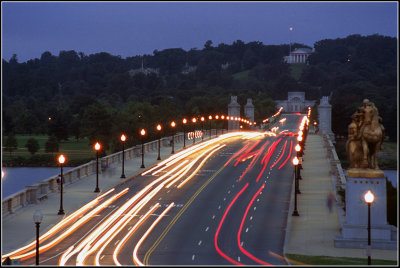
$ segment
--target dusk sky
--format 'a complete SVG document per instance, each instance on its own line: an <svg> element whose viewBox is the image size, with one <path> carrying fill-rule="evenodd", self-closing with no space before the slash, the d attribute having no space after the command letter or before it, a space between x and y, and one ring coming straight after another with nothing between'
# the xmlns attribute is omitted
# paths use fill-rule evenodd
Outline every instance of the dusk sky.
<svg viewBox="0 0 400 268"><path fill-rule="evenodd" d="M207 40L211 40L216 47L221 43L230 44L237 40L245 42L259 41L266 45L288 44L292 42L301 43L312 47L315 42L320 40L342 38L352 34L368 35L375 34L397 37L398 27L398 5L396 1L378 2L2 2L2 58L8 61L13 54L17 54L18 61L23 62L35 58L39 58L43 52L48 51L58 57L60 50L74 50L87 55L100 52L106 52L123 58L146 54L153 54L154 49L180 48L187 50L193 48L202 49ZM288 30L293 26L293 31Z"/></svg>

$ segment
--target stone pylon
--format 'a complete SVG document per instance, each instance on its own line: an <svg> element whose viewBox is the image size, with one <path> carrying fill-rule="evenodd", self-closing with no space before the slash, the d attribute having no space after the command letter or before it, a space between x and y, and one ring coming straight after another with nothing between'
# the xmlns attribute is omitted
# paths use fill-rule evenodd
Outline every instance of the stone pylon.
<svg viewBox="0 0 400 268"><path fill-rule="evenodd" d="M252 123L254 122L254 105L252 104L252 100L253 99L249 98L248 97L247 102L244 108L245 117Z"/></svg>
<svg viewBox="0 0 400 268"><path fill-rule="evenodd" d="M330 136L332 141L334 142L335 138L333 133L331 129L331 112L332 108L331 104L328 103L329 97L327 96L323 96L320 101L320 105L318 106L319 124L320 131L323 131L321 132Z"/></svg>
<svg viewBox="0 0 400 268"><path fill-rule="evenodd" d="M240 117L240 106L237 101L237 96L231 96L231 102L228 106L228 116L233 117ZM239 130L239 121L231 120L229 120L228 123L228 131L232 131Z"/></svg>

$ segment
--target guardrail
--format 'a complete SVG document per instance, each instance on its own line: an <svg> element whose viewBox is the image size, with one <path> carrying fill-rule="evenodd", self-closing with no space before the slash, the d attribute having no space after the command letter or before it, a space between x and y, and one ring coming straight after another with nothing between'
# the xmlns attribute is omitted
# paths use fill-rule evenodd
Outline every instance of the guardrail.
<svg viewBox="0 0 400 268"><path fill-rule="evenodd" d="M323 134L325 145L327 149L327 156L330 160L331 166L331 173L335 176L337 180L336 184L338 188L340 188L344 189L346 184L346 177L343 171L343 169L341 165L340 160L337 154L334 146L329 135L325 134Z"/></svg>
<svg viewBox="0 0 400 268"><path fill-rule="evenodd" d="M9 196L2 200L2 216L4 217L12 214L16 211L30 204L36 204L48 198L48 195L54 193L58 192L58 186L57 181L58 175L56 175L29 186L25 186L25 189ZM92 160L92 161L67 171L63 174L65 186L76 181L93 174L96 172L96 160ZM99 173L102 173L106 168L111 166L115 163L120 163L122 160L122 151L100 158L99 159L101 168L99 168ZM141 157L141 145L137 145L124 150L125 156L125 160L129 160L137 157ZM147 152L153 151L158 149L158 139L144 144L144 151ZM172 135L161 139L160 143L162 147L171 147L170 141L172 140ZM183 142L183 133L178 133L174 135L175 143ZM208 131L204 131L204 135L207 136Z"/></svg>

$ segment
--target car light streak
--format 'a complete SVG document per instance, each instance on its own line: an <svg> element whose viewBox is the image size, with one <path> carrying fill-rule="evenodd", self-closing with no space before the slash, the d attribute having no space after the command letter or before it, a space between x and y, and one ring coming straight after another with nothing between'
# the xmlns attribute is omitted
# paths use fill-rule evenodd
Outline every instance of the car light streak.
<svg viewBox="0 0 400 268"><path fill-rule="evenodd" d="M293 145L293 141L291 141L290 150L288 156L285 161L280 165L278 169L280 170L282 167L283 166L284 166L291 156L292 149Z"/></svg>
<svg viewBox="0 0 400 268"><path fill-rule="evenodd" d="M80 219L64 232L61 234L56 238L49 243L40 247L40 252L44 252L50 249L57 244L74 231L80 226L82 225L90 219L92 218L92 216L96 214L107 206L112 202L127 192L128 188L123 191L113 196ZM30 251L30 252L16 256L14 257L19 259L22 261L28 259L36 255L36 250L35 250ZM62 229L62 227L58 227L58 231ZM52 229L56 227L55 225Z"/></svg>
<svg viewBox="0 0 400 268"><path fill-rule="evenodd" d="M264 150L267 145L268 145L269 141L268 141L258 150L256 155L252 161L243 173L238 180L238 181L242 181L241 180L245 175L254 165L261 155L261 154Z"/></svg>
<svg viewBox="0 0 400 268"><path fill-rule="evenodd" d="M244 147L233 155L224 165L226 167L231 160L235 158L241 153L245 150L246 150L249 145L250 147L250 143L247 143Z"/></svg>
<svg viewBox="0 0 400 268"><path fill-rule="evenodd" d="M141 218L124 237L119 243L115 249L113 253L113 258L114 262L117 266L121 266L121 264L119 262L117 257L119 252L121 248L131 236L134 232L142 223L144 221L156 210L158 209L158 207L159 203L158 203L155 205Z"/></svg>
<svg viewBox="0 0 400 268"><path fill-rule="evenodd" d="M238 157L235 164L233 165L236 166L237 166L240 161L250 153L248 152L251 152L254 148L255 147L262 141L260 140L259 140L255 142L254 143L250 148L246 150L246 152L242 154L242 155Z"/></svg>
<svg viewBox="0 0 400 268"><path fill-rule="evenodd" d="M241 239L240 239L243 226L249 210L255 199L263 189L265 186L265 184L263 184L256 193L251 200L247 207L242 219L239 230L237 236L237 241L240 251L250 258L251 259L256 262L263 265L272 265L257 258L244 249L241 243Z"/></svg>
<svg viewBox="0 0 400 268"><path fill-rule="evenodd" d="M39 238L42 243L47 240L55 234L77 218L82 215L88 210L95 206L103 197L115 190L115 188L113 188L101 195L96 198L73 213L62 220L54 226L48 231ZM23 257L28 256L27 254L23 255L22 254L34 248L37 241L34 241L29 244L10 253L2 256L2 262L7 257L12 256L11 259L18 259ZM18 253L21 255L14 255Z"/></svg>
<svg viewBox="0 0 400 268"><path fill-rule="evenodd" d="M115 212L104 222L99 226L88 236L71 252L68 254L62 256L66 260L61 261L64 263L72 256L82 250L82 248L86 248L78 255L77 265L83 264L83 261L85 257L85 253L89 248L89 244L95 241L101 233L103 233L105 229L109 227L109 226L115 218L120 216L120 214L122 214L121 210L127 207L124 205ZM146 187L139 192L126 203L134 202L137 199L144 195L150 188L151 187Z"/></svg>
<svg viewBox="0 0 400 268"><path fill-rule="evenodd" d="M149 197L146 201L146 199L144 199L134 207L118 222L108 231L108 233L104 239L103 237L103 241L107 239L107 240L100 249L97 253L95 259L95 265L99 266L100 265L99 258L103 251L106 247L118 233L120 233L135 215L139 211L142 209L153 196ZM157 208L159 204L158 203L153 207ZM101 240L100 242L99 240L100 244L98 245L101 245ZM155 211L151 209L150 211ZM92 252L94 251L93 249Z"/></svg>
<svg viewBox="0 0 400 268"><path fill-rule="evenodd" d="M167 159L160 163L155 167L141 174L145 175L154 170L161 167L163 164L167 165L151 174L155 175L169 166L175 163L185 157L196 152L197 151L213 143L215 143L223 140L224 139L230 138L236 136L248 134L249 133L241 132L232 132L234 133L229 133L222 135L219 137L199 144L186 149L177 154L178 155L171 156Z"/></svg>
<svg viewBox="0 0 400 268"><path fill-rule="evenodd" d="M274 142L269 149L267 153L261 162L262 164L264 161L264 166L262 170L259 174L256 180L256 182L258 182L266 168L268 164L270 158L274 152L277 146L281 140L283 138L280 138L280 139Z"/></svg>
<svg viewBox="0 0 400 268"><path fill-rule="evenodd" d="M282 154L280 156L273 164L273 165L270 166L270 169L272 169L280 160L283 156L284 155L287 143L287 141L285 141L283 151L282 149Z"/></svg>
<svg viewBox="0 0 400 268"><path fill-rule="evenodd" d="M244 191L247 187L248 187L249 183L246 183L246 184L241 190L235 197L231 202L225 211L223 216L220 222L214 237L214 241L215 247L218 253L224 258L230 262L237 265L245 265L234 260L225 254L218 246L218 235L222 225L230 209L237 199Z"/></svg>
<svg viewBox="0 0 400 268"><path fill-rule="evenodd" d="M136 265L144 266L145 265L141 262L140 261L137 256L137 252L140 246L152 230L158 223L167 212L173 207L174 203L173 201L158 217L149 228L136 245L133 252L133 259Z"/></svg>
<svg viewBox="0 0 400 268"><path fill-rule="evenodd" d="M227 145L223 145L219 147L218 147L211 152L209 154L199 165L195 171L186 179L177 186L177 188L180 188L196 174L197 174L198 170L202 167L208 158L210 157L217 151Z"/></svg>
<svg viewBox="0 0 400 268"><path fill-rule="evenodd" d="M166 186L166 188L168 188L174 184L177 181L182 178L197 161L207 153L211 150L215 148L215 147L219 147L221 145L216 145L212 147L203 152L203 153L194 160L192 161L190 165L187 166L184 170L181 175L180 175ZM165 183L169 182L172 178L171 178L166 182Z"/></svg>
<svg viewBox="0 0 400 268"><path fill-rule="evenodd" d="M146 193L146 191L140 194L137 194L130 199L103 223L91 234L89 239L85 241L86 247L78 254L77 258L76 265L83 265L86 258L98 248L114 233L116 229L128 219L131 214L136 213L161 189L161 185L154 189L148 194L133 207L127 214L123 218L116 222L116 221L123 213ZM107 229L113 224L115 225L108 230ZM95 242L95 243L92 247L91 245ZM146 188L141 191L147 190Z"/></svg>

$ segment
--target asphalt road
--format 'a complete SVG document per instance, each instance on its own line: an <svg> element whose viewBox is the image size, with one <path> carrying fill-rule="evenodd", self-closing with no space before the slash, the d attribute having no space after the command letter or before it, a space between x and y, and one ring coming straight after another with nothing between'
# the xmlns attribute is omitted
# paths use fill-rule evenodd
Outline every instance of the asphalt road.
<svg viewBox="0 0 400 268"><path fill-rule="evenodd" d="M293 168L291 160L295 153L296 137L289 133L296 132L302 116L298 115L285 115L286 121L275 124L280 128L275 131L252 136L245 134L206 141L190 147L187 154L178 159L185 151L175 154L176 162L164 160L150 172L138 176L101 197L97 203L61 226L53 236L41 244L42 247L54 240L59 239L54 245L42 250L40 259L41 265L117 265L230 265L234 264L257 265L284 265L282 254L293 176ZM21 265L35 264L34 253L21 259Z"/></svg>

